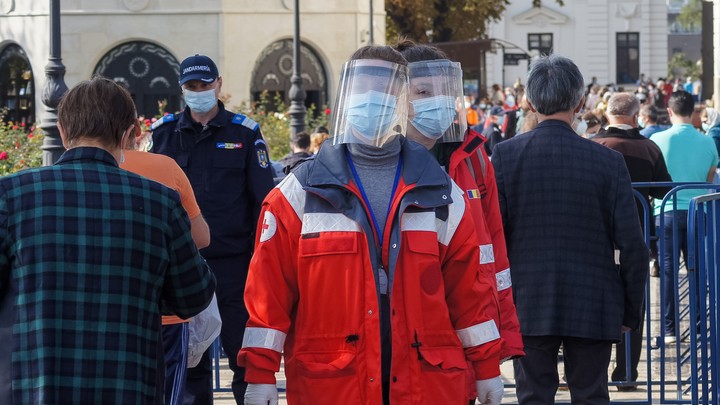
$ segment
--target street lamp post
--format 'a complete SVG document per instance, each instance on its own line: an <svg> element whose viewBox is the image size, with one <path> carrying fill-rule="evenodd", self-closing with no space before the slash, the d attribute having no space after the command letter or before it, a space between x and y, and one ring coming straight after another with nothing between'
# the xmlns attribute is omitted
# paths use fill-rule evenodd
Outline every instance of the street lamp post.
<svg viewBox="0 0 720 405"><path fill-rule="evenodd" d="M373 4L373 0L369 0L369 44L372 45L374 44L374 21Z"/></svg>
<svg viewBox="0 0 720 405"><path fill-rule="evenodd" d="M289 91L289 97L291 104L288 113L291 118L290 124L291 130L291 138L297 133L305 130L305 121L306 109L304 103L306 97L306 93L302 87L301 64L301 48L300 29L299 6L299 0L294 0L294 27L293 50L293 73L291 77L291 87Z"/></svg>
<svg viewBox="0 0 720 405"><path fill-rule="evenodd" d="M50 40L50 47L49 62L45 68L46 80L41 97L46 111L40 127L45 134L42 147L43 151L43 166L53 165L65 150L62 143L57 126L57 107L62 96L68 89L64 81L64 77L66 69L61 60L60 9L60 0L49 0Z"/></svg>

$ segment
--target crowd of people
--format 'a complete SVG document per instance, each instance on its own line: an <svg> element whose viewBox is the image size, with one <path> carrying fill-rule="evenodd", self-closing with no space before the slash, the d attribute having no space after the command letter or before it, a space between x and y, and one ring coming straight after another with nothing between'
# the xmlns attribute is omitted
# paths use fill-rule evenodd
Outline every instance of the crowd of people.
<svg viewBox="0 0 720 405"><path fill-rule="evenodd" d="M609 404L608 372L613 344L618 344L616 367L609 379L634 390L642 338L644 292L650 259L631 182L672 181L714 182L720 145L720 112L710 107L697 108L696 86L666 89L666 83L639 82L635 93L586 84L577 66L569 59L555 54L534 59L524 85L493 86L487 98L472 100L463 93L462 66L434 47L403 40L393 46L364 46L343 65L331 127L292 134L290 154L272 163L258 123L226 109L220 98L222 77L212 58L193 54L182 62L178 83L187 107L152 124L152 134L141 133L129 91L111 80L99 76L75 85L61 100L57 122L66 151L55 165L25 171L0 180L0 393L10 403L55 403L212 404L212 369L207 344L189 360L190 341L218 332L232 373L232 391L238 405L278 404L275 375L284 360L289 404L349 403L354 404L500 404L504 393L499 364L512 360L520 404L551 404L559 386L558 353L562 346L566 380L574 402ZM676 290L672 248L672 224L686 222L688 200L701 191L684 191L671 209L659 209L667 187L639 190L655 203L658 232L665 235L660 261L667 298ZM665 344L673 344L679 335L672 300L664 303ZM219 318L214 332L202 318L214 314ZM631 338L631 359L625 359L624 336ZM624 374L630 360L632 375Z"/></svg>

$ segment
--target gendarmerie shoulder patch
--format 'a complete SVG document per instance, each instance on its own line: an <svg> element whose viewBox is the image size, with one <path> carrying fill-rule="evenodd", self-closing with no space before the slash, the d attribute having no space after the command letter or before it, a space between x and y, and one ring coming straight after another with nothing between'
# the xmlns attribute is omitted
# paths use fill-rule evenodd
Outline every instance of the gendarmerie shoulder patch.
<svg viewBox="0 0 720 405"><path fill-rule="evenodd" d="M241 114L236 114L233 118L232 123L237 125L241 125L253 131L255 131L259 128L259 124L255 121L250 118L245 116Z"/></svg>
<svg viewBox="0 0 720 405"><path fill-rule="evenodd" d="M150 129L153 131L162 125L167 123L177 121L179 117L175 114L166 114L151 125Z"/></svg>

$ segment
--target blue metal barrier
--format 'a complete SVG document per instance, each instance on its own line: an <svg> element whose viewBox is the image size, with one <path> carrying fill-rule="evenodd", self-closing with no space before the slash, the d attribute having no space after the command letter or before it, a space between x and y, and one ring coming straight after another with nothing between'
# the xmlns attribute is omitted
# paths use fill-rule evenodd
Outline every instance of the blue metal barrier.
<svg viewBox="0 0 720 405"><path fill-rule="evenodd" d="M662 187L673 187L661 202L658 218L658 262L660 266L660 310L658 318L654 320L653 299L649 282L646 286L646 304L645 357L647 364L646 382L637 382L647 387L647 398L641 403L682 404L717 403L715 397L708 394L716 386L710 379L719 369L712 366L713 361L718 362L710 353L717 353L711 349L708 353L708 337L716 337L716 314L709 314L708 308L715 308L703 305L708 300L714 300L717 294L713 289L699 288L708 285L707 263L713 263L718 254L709 255L708 248L717 239L706 240L699 237L707 234L709 227L715 232L720 226L720 217L716 217L711 221L701 209L692 208L688 211L687 232L680 233L677 218L671 215L672 243L671 259L674 290L672 297L666 297L662 287L666 277L662 264L666 252L664 228L666 224L665 214L677 210L677 193L684 190L720 190L720 186L706 183L633 183L633 188ZM674 304L674 316L676 320L675 343L665 342L664 312L670 298ZM646 244L650 242L649 227L654 226L648 202L637 190L636 195L643 208L644 228ZM687 276L680 276L680 262L681 240L687 236L688 252L686 259ZM710 327L704 322L697 323L690 320L701 319L703 314L714 315L707 317ZM653 324L660 325L659 335L653 336ZM698 229L698 217L702 219L704 228ZM626 345L626 358L630 358L628 345ZM629 363L627 366L626 376L630 376ZM653 392L654 387L659 391L656 398ZM703 200L705 196L695 198Z"/></svg>
<svg viewBox="0 0 720 405"><path fill-rule="evenodd" d="M694 198L691 202L688 213L688 241L690 254L688 267L696 270L691 278L691 294L696 291L699 293L698 299L689 302L698 302L697 308L690 304L691 321L697 315L705 315L705 319L700 318L700 322L691 322L690 327L691 348L695 348L692 358L691 395L693 404L716 404L720 401L718 379L720 368L720 361L718 357L718 291L720 287L718 276L718 260L720 252L717 242L720 235L720 193L716 193Z"/></svg>

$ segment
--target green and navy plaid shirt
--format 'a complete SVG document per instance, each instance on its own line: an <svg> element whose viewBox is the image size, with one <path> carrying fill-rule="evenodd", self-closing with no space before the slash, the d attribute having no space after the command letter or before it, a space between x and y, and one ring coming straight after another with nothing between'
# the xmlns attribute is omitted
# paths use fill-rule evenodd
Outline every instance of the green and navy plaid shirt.
<svg viewBox="0 0 720 405"><path fill-rule="evenodd" d="M0 179L0 404L142 404L161 403L163 371L158 365L162 347L160 339L161 308L185 318L195 315L209 304L215 288L215 280L191 239L189 220L176 192L153 181L120 169L112 156L102 149L82 147L66 151L54 166L29 170Z"/></svg>

